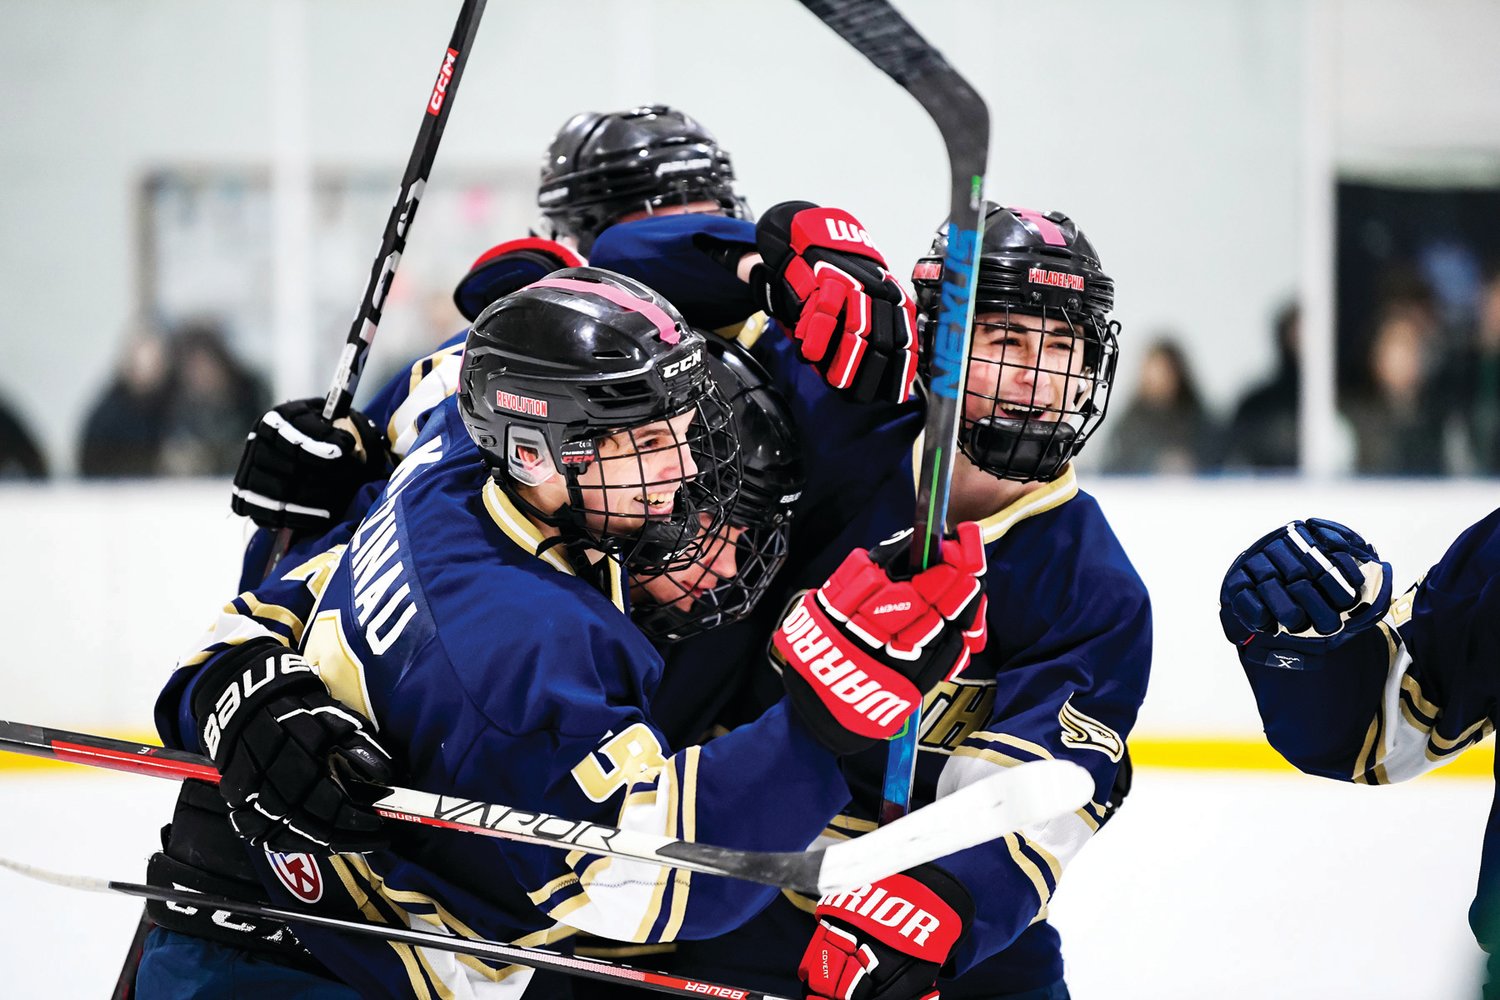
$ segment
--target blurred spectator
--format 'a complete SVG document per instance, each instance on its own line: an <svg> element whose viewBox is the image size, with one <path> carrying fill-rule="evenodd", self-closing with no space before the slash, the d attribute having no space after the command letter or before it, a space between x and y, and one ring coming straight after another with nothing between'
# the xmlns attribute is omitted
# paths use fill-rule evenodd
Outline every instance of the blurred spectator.
<svg viewBox="0 0 1500 1000"><path fill-rule="evenodd" d="M0 480L24 478L42 479L47 477L47 465L44 457L24 423L4 402L0 400Z"/></svg>
<svg viewBox="0 0 1500 1000"><path fill-rule="evenodd" d="M1233 470L1293 471L1298 467L1298 411L1300 398L1299 336L1300 332L1299 306L1294 302L1286 305L1278 312L1275 321L1275 334L1278 356L1277 367L1270 379L1249 391L1236 407L1225 438L1224 467Z"/></svg>
<svg viewBox="0 0 1500 1000"><path fill-rule="evenodd" d="M173 362L162 426L159 472L175 476L226 476L234 474L248 430L271 404L265 383L233 357L218 326L198 322L178 329L170 340Z"/></svg>
<svg viewBox="0 0 1500 1000"><path fill-rule="evenodd" d="M91 409L85 423L80 443L79 472L83 477L117 477L157 475L169 370L163 341L153 332L141 327L129 337L114 379Z"/></svg>
<svg viewBox="0 0 1500 1000"><path fill-rule="evenodd" d="M1370 387L1351 394L1345 408L1356 436L1356 472L1378 475L1439 475L1445 472L1444 419L1436 384L1431 377L1433 356L1440 354L1440 338L1433 312L1417 303L1389 303L1380 317L1369 350L1368 363Z"/></svg>
<svg viewBox="0 0 1500 1000"><path fill-rule="evenodd" d="M1162 473L1188 474L1200 471L1212 462L1216 428L1205 408L1180 346L1170 337L1160 337L1148 347L1135 397L1116 419L1103 467L1106 472L1131 474Z"/></svg>
<svg viewBox="0 0 1500 1000"><path fill-rule="evenodd" d="M1453 398L1459 423L1464 431L1472 469L1483 474L1500 474L1500 260L1488 270L1478 299L1475 323L1471 334L1451 367L1449 382L1455 389Z"/></svg>

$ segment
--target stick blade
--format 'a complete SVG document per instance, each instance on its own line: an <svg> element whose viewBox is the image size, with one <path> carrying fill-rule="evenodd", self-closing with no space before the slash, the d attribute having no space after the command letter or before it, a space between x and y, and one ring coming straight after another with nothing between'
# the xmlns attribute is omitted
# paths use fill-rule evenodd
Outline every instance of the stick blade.
<svg viewBox="0 0 1500 1000"><path fill-rule="evenodd" d="M909 868L996 839L1008 833L1076 811L1094 796L1094 780L1084 768L1070 761L1044 760L1015 766L961 788L891 824L854 840L828 847L819 875L819 888L822 893L846 891Z"/></svg>

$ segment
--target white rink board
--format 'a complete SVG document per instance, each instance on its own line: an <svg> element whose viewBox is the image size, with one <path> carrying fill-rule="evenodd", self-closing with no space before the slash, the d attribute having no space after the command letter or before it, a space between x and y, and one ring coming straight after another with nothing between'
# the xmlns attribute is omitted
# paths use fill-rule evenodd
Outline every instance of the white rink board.
<svg viewBox="0 0 1500 1000"><path fill-rule="evenodd" d="M227 485L209 482L163 482L113 486L0 487L0 625L8 644L0 669L0 717L73 729L150 732L153 699L178 655L189 648L235 589L244 522L228 513ZM1362 530L1394 565L1400 590L1440 556L1457 532L1500 502L1495 482L1354 481L1321 487L1290 480L1104 479L1083 475L1084 487L1096 494L1153 596L1156 644L1152 686L1135 735L1254 736L1261 730L1248 689L1216 623L1217 588L1229 559L1259 535L1293 517L1329 516Z"/></svg>

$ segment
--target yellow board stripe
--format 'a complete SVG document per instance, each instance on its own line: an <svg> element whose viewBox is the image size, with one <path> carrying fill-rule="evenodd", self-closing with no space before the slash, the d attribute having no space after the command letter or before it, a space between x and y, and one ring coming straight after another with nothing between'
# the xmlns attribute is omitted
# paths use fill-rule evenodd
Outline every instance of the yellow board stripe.
<svg viewBox="0 0 1500 1000"><path fill-rule="evenodd" d="M1262 740L1249 738L1132 737L1129 742L1131 758L1136 767L1190 770L1298 773ZM1487 742L1465 752L1455 760L1423 778L1487 778L1492 775L1494 764L1494 742ZM92 769L55 760L14 753L0 752L0 774L51 770L59 772L86 773ZM105 734L131 742L158 744L156 734Z"/></svg>

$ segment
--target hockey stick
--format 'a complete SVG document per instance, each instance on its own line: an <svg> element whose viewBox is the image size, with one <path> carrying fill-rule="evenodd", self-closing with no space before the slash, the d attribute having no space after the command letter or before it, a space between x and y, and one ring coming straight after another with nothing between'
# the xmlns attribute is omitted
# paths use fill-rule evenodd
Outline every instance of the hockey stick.
<svg viewBox="0 0 1500 1000"><path fill-rule="evenodd" d="M67 888L98 892L113 892L195 908L213 909L217 921L220 913L245 915L321 927L341 933L495 959L527 967L645 988L680 996L734 998L738 1000L780 1000L772 995L651 971L641 970L607 961L563 954L542 949L391 926L374 925L320 915L306 911L233 900L217 896L86 876L62 874L0 857L0 866L26 877Z"/></svg>
<svg viewBox="0 0 1500 1000"><path fill-rule="evenodd" d="M945 531L961 407L971 343L974 302L972 294L983 222L982 202L989 141L989 112L979 93L885 0L801 0L804 6L913 96L937 125L947 150L950 168L950 207L939 314L931 341L926 416L918 480L912 565L924 569L940 561L940 541ZM890 742L879 819L882 824L901 816L909 810L920 721L920 708Z"/></svg>
<svg viewBox="0 0 1500 1000"><path fill-rule="evenodd" d="M340 356L338 366L324 402L323 416L331 422L347 415L383 313L383 306L406 245L407 235L418 210L475 35L488 0L463 0L456 24L425 106L422 122L382 235L382 240ZM268 576L290 545L291 529L279 529L263 576Z"/></svg>
<svg viewBox="0 0 1500 1000"><path fill-rule="evenodd" d="M322 413L330 422L347 414L378 325L385 300L405 246L407 234L418 209L474 37L488 0L464 0L434 83L428 95L421 124L364 291L350 328ZM129 1000L133 993L133 981L142 943L152 924L143 912L111 1000ZM292 533L288 527L277 531L262 576L267 578L290 546Z"/></svg>
<svg viewBox="0 0 1500 1000"><path fill-rule="evenodd" d="M848 890L1080 808L1093 794L1093 781L1082 767L1066 761L1036 761L1010 768L968 786L899 821L855 839L805 851L785 852L748 851L680 840L496 804L396 787L385 791L370 807L384 818L596 855L605 855L762 883L815 896ZM220 777L208 758L178 750L0 720L0 749L139 774L216 783Z"/></svg>

